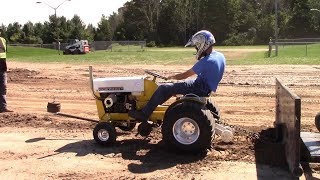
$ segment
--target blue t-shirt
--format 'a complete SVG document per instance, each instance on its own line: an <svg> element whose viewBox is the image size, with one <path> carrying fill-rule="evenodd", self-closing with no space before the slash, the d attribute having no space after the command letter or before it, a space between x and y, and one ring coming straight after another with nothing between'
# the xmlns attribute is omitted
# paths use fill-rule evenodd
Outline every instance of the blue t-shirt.
<svg viewBox="0 0 320 180"><path fill-rule="evenodd" d="M204 57L197 62L192 68L193 71L198 75L197 79L200 78L204 80L212 91L216 92L217 87L223 76L225 68L226 62L224 55L222 53L215 51L214 50L211 54Z"/></svg>

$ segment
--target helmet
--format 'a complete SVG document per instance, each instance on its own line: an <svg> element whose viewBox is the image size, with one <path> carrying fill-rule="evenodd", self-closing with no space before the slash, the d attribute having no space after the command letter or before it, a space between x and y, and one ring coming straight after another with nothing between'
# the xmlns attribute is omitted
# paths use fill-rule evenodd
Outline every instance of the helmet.
<svg viewBox="0 0 320 180"><path fill-rule="evenodd" d="M210 32L206 30L201 30L193 35L191 39L189 40L185 46L185 47L190 46L195 46L196 50L197 48L196 59L198 59L198 61L201 57L205 55L204 52L216 42L214 37L211 32Z"/></svg>

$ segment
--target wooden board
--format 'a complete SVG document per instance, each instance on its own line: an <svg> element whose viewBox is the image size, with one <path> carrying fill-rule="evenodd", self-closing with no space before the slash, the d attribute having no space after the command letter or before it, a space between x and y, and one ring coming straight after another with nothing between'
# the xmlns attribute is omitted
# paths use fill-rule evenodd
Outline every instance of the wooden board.
<svg viewBox="0 0 320 180"><path fill-rule="evenodd" d="M301 176L303 172L300 163L300 132L301 120L300 122L301 116L301 99L297 95L290 91L290 89L284 85L276 78L276 115L275 126L282 126L282 132L283 142L285 145L285 152L286 158L289 168L293 175L297 176Z"/></svg>

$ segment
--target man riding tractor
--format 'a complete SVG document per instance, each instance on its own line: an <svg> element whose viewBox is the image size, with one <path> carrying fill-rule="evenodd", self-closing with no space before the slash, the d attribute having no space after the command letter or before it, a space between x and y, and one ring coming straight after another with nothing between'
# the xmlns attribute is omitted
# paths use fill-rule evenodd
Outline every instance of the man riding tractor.
<svg viewBox="0 0 320 180"><path fill-rule="evenodd" d="M115 126L124 131L130 131L134 129L136 123L141 122L138 127L138 133L143 136L147 136L151 133L153 126L161 126L163 139L169 148L190 152L200 152L210 148L215 135L221 135L221 139L225 142L230 142L233 137L233 130L220 124L216 124L216 120L220 119L219 109L215 105L212 97L209 97L212 91L216 92L219 83L223 76L226 64L224 55L212 49L215 42L215 37L208 31L205 30L196 32L185 46L195 46L197 51L196 56L197 61L192 68L182 73L166 77L161 76L155 73L148 71L144 71L154 77L152 81L146 77L120 77L98 78L93 80L92 67L89 70L91 82L91 86L96 103L100 120L93 132L94 139L98 144L105 145L112 145L116 140L117 134ZM155 78L182 80L196 74L197 78L174 83L167 83L158 85ZM184 95L168 106L162 104L174 95Z"/></svg>
<svg viewBox="0 0 320 180"><path fill-rule="evenodd" d="M158 88L154 93L149 101L142 110L138 111L137 110L129 111L129 116L130 116L146 124L149 117L157 106L165 102L174 95L179 94L185 95L188 94L194 94L200 97L206 97L210 95L211 91L216 92L218 85L222 78L224 73L226 63L225 58L223 54L217 51L213 50L213 45L215 42L215 38L209 31L203 30L194 34L185 46L195 46L197 52L195 56L198 61L196 62L192 68L182 73L181 73L167 77L167 79L171 79L180 80L185 79L193 75L197 75L196 79L190 80L186 80L182 82L162 84Z"/></svg>

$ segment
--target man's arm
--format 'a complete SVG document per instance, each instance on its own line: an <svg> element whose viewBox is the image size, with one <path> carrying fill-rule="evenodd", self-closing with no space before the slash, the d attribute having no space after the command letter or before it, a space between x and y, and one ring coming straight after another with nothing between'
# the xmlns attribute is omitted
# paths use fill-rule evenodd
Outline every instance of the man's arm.
<svg viewBox="0 0 320 180"><path fill-rule="evenodd" d="M195 72L191 69L190 69L186 71L182 73L181 73L171 76L168 77L168 79L173 79L180 80L185 79L195 74Z"/></svg>

